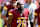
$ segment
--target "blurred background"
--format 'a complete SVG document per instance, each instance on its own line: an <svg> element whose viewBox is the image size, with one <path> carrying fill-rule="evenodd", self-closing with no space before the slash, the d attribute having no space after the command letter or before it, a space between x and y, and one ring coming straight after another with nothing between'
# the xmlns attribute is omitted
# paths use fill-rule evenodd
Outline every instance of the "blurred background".
<svg viewBox="0 0 40 27"><path fill-rule="evenodd" d="M4 6L6 2L10 1L12 0L0 0L0 9L4 7L2 6ZM17 0L20 2L24 4L25 4L25 0ZM38 3L39 2L40 2L40 0L38 1L39 0L33 0L33 1Z"/></svg>

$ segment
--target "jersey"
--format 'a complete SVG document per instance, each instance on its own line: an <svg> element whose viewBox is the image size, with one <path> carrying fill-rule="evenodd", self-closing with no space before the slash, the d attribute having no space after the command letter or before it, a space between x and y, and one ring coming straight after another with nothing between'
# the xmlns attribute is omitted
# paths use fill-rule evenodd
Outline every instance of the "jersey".
<svg viewBox="0 0 40 27"><path fill-rule="evenodd" d="M7 5L5 6L9 9L6 11L8 11L13 8L15 8L11 5Z"/></svg>
<svg viewBox="0 0 40 27"><path fill-rule="evenodd" d="M20 19L20 17L24 17L26 15L22 12L21 14L17 9L11 9L9 15L13 15L13 20L11 24L11 27L17 27L17 19Z"/></svg>
<svg viewBox="0 0 40 27"><path fill-rule="evenodd" d="M6 15L8 18L8 11L14 7L11 5L7 5L3 7L2 15L3 13L4 17Z"/></svg>
<svg viewBox="0 0 40 27"><path fill-rule="evenodd" d="M8 11L13 8L13 6L11 5L6 5L7 9L8 8L7 12ZM8 12L7 13L7 18L8 16Z"/></svg>
<svg viewBox="0 0 40 27"><path fill-rule="evenodd" d="M3 7L3 8L2 14L5 18L6 16L8 21L9 14L8 16L8 11L13 8L12 5L7 5ZM5 20L5 24L7 24L7 20L6 22Z"/></svg>
<svg viewBox="0 0 40 27"><path fill-rule="evenodd" d="M40 25L40 9L36 9L35 11L36 15L35 17L38 17L38 25Z"/></svg>

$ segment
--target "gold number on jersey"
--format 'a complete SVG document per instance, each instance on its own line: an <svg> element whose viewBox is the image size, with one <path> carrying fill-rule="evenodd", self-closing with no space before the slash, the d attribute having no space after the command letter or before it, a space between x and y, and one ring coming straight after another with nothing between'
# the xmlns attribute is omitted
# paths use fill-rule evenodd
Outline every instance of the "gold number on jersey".
<svg viewBox="0 0 40 27"><path fill-rule="evenodd" d="M17 23L19 23L19 24L17 25L17 27L20 27L22 23L22 27L26 27L26 20L21 21L21 20L17 20ZM19 22L20 22L20 23Z"/></svg>
<svg viewBox="0 0 40 27"><path fill-rule="evenodd" d="M19 23L17 27L20 27L21 26L21 20L17 20L17 23ZM19 22L20 22L20 23Z"/></svg>
<svg viewBox="0 0 40 27"><path fill-rule="evenodd" d="M22 23L22 27L26 27L26 20L23 20Z"/></svg>

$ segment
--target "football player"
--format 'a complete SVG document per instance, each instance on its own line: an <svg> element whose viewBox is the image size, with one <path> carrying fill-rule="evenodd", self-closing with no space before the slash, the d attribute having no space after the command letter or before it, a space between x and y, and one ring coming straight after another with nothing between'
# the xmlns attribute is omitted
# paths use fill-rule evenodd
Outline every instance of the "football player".
<svg viewBox="0 0 40 27"><path fill-rule="evenodd" d="M35 10L35 14L34 25L35 23L37 18L39 19L37 21L38 27L40 27L40 1L39 3L39 8Z"/></svg>
<svg viewBox="0 0 40 27"><path fill-rule="evenodd" d="M28 19L29 11L28 9L27 10L26 9L23 11L22 6L21 6L22 4L19 2L19 3L17 3L17 9L12 9L9 11L9 19L8 22L9 24L11 24L11 27L20 27L20 25L21 23L20 20L18 21L20 24L17 26L17 20L20 16L21 18L26 17L26 21ZM27 11L27 12L26 12ZM21 27L22 27L22 26Z"/></svg>
<svg viewBox="0 0 40 27"><path fill-rule="evenodd" d="M8 17L8 13L10 9L14 9L15 5L14 7L13 4L10 2L6 2L6 4L3 8L3 10L1 14L1 17L5 22L7 26L7 22L9 15Z"/></svg>

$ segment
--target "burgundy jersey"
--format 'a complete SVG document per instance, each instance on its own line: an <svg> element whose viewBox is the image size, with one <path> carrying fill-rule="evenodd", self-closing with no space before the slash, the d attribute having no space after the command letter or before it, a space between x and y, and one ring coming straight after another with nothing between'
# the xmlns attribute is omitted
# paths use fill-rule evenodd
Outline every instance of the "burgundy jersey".
<svg viewBox="0 0 40 27"><path fill-rule="evenodd" d="M40 25L40 9L36 9L35 12L37 13L38 21L38 25Z"/></svg>
<svg viewBox="0 0 40 27"><path fill-rule="evenodd" d="M24 17L26 15L22 12L21 14L17 9L12 9L9 11L13 14L10 15L13 15L13 20L11 24L11 27L17 27L17 18L20 17ZM28 13L29 13L29 12L28 11Z"/></svg>
<svg viewBox="0 0 40 27"><path fill-rule="evenodd" d="M7 9L7 12L8 10L9 12L9 10L15 8L11 5L6 5ZM7 13L6 17L7 16L8 18L8 12Z"/></svg>
<svg viewBox="0 0 40 27"><path fill-rule="evenodd" d="M14 7L11 5L7 5L5 6L9 9L6 11L8 11Z"/></svg>
<svg viewBox="0 0 40 27"><path fill-rule="evenodd" d="M6 14L6 17L10 17L8 15L8 11L14 7L11 5L7 5L3 7L3 9L2 13L5 17ZM5 23L7 24L7 20Z"/></svg>

